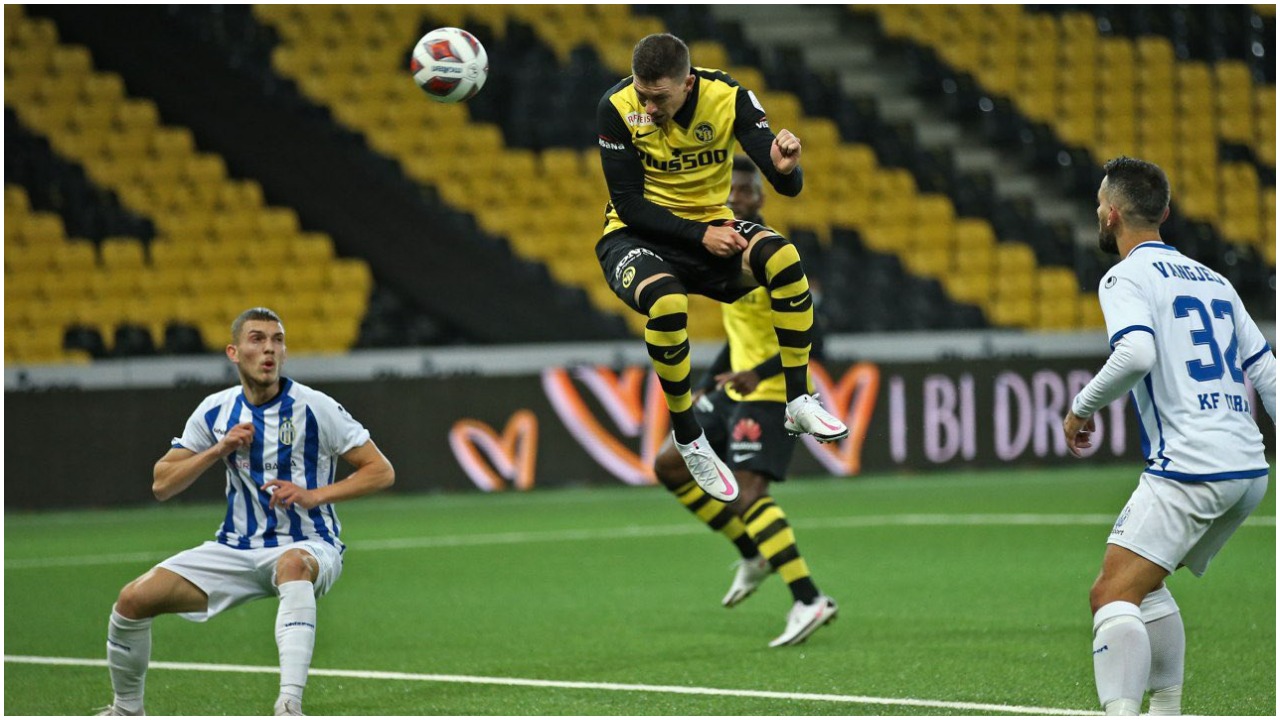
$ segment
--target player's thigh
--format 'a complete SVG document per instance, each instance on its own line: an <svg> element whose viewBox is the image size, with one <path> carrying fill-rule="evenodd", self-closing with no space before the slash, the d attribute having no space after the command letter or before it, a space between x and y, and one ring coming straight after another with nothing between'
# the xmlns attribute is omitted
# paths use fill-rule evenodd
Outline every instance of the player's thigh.
<svg viewBox="0 0 1280 720"><path fill-rule="evenodd" d="M137 619L172 613L197 612L206 609L208 597L200 588L184 577L170 570L156 566L125 586L120 592L116 605L116 611L128 618Z"/></svg>
<svg viewBox="0 0 1280 720"><path fill-rule="evenodd" d="M1253 486L1252 481L1232 480L1207 483L1186 483L1145 474L1140 477L1139 484L1115 523L1107 542L1126 548L1152 561L1172 573L1183 563L1219 519L1223 519L1222 543L1239 523L1231 524L1231 514ZM1192 572L1203 573L1202 566Z"/></svg>
<svg viewBox="0 0 1280 720"><path fill-rule="evenodd" d="M312 580L317 599L327 593L339 579L343 566L342 553L335 547L321 540L306 540L275 549L272 553L264 555L260 565L265 569L270 568L270 585L276 589L280 583L296 580ZM297 577L295 573L281 573L281 568L295 568L299 553L305 556L302 560L309 569L314 562L314 575L310 577Z"/></svg>
<svg viewBox="0 0 1280 720"><path fill-rule="evenodd" d="M601 240L597 246L597 256L611 290L629 307L641 314L647 314L639 302L639 290L663 276L671 276L681 279L681 273L678 267L656 251L640 243L625 231L618 231Z"/></svg>
<svg viewBox="0 0 1280 720"><path fill-rule="evenodd" d="M1116 601L1126 601L1138 605L1147 594L1159 588L1165 577L1171 574L1169 570L1132 550L1115 544L1108 544L1105 552L1101 571L1090 593L1091 608L1094 613L1105 604Z"/></svg>
<svg viewBox="0 0 1280 720"><path fill-rule="evenodd" d="M1269 481L1267 476L1257 478L1210 483L1219 496L1219 504L1228 507L1221 515L1213 519L1205 532L1186 554L1182 562L1197 576L1203 575L1210 562L1223 547L1234 533L1259 504L1265 495ZM1223 485L1224 482L1234 486Z"/></svg>
<svg viewBox="0 0 1280 720"><path fill-rule="evenodd" d="M185 619L202 622L226 610L252 600L271 595L270 574L264 576L260 568L263 550L234 548L211 541L166 559L157 566L182 577L198 588L208 599L204 608L180 611Z"/></svg>

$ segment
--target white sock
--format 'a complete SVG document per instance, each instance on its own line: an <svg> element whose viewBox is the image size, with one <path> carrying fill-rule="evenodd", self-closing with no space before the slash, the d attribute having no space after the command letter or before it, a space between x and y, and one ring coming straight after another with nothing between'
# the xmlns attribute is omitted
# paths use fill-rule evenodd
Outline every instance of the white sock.
<svg viewBox="0 0 1280 720"><path fill-rule="evenodd" d="M300 700L305 686L315 643L316 605L313 583L309 581L292 581L280 584L278 588L280 599L275 632L279 651L281 674L280 695Z"/></svg>
<svg viewBox="0 0 1280 720"><path fill-rule="evenodd" d="M1151 646L1139 607L1129 602L1117 601L1104 605L1094 616L1093 655L1096 685L1100 702L1108 715L1138 714L1149 677L1151 665Z"/></svg>
<svg viewBox="0 0 1280 720"><path fill-rule="evenodd" d="M113 606L108 629L107 644L107 660L114 693L114 705L125 712L138 713L142 710L145 685L145 677L148 667L151 648L151 618L131 619L120 615Z"/></svg>
<svg viewBox="0 0 1280 720"><path fill-rule="evenodd" d="M1180 715L1185 651L1185 632L1179 609L1167 587L1162 587L1144 597L1140 608L1148 633L1151 649L1151 666L1148 687L1151 692L1149 714L1154 715Z"/></svg>

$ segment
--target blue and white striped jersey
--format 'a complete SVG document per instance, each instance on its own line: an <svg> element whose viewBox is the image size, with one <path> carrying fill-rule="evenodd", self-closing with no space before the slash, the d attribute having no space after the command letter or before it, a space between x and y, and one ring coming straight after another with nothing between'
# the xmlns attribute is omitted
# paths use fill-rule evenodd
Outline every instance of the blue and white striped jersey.
<svg viewBox="0 0 1280 720"><path fill-rule="evenodd" d="M1262 476L1268 472L1262 435L1253 419L1244 373L1271 348L1243 306L1237 292L1225 278L1168 245L1150 241L1139 245L1100 280L1099 295L1112 347L1128 332L1147 332L1154 337L1157 357L1155 367L1132 389L1149 474L1180 481L1198 482Z"/></svg>
<svg viewBox="0 0 1280 720"><path fill-rule="evenodd" d="M371 434L330 396L284 377L279 395L259 407L249 403L239 385L208 396L189 418L182 436L173 440L172 447L202 452L216 444L231 427L244 422L254 422L255 430L251 445L225 457L227 507L225 517L216 534L217 542L239 549L272 547L308 539L325 541L343 551L345 547L339 539L340 524L332 505L321 505L310 510L269 508L270 493L262 489L264 483L274 479L291 482L313 489L334 483L339 456L368 442Z"/></svg>

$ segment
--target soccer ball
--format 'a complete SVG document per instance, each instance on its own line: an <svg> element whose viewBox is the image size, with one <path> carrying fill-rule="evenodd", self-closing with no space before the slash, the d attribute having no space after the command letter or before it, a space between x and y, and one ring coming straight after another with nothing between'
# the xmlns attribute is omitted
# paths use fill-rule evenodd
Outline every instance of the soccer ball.
<svg viewBox="0 0 1280 720"><path fill-rule="evenodd" d="M486 81L489 69L486 50L472 34L457 28L445 27L430 31L417 42L412 53L410 68L416 83L431 99L439 102L454 103L469 99L481 89Z"/></svg>

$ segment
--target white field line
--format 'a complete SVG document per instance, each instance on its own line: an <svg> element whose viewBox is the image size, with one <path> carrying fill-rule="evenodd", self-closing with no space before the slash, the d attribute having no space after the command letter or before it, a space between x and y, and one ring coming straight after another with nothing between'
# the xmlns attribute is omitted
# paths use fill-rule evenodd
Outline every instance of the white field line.
<svg viewBox="0 0 1280 720"><path fill-rule="evenodd" d="M624 692L641 692L684 695L755 698L777 700L808 701L888 706L932 708L1021 715L1098 715L1102 713L1083 710L905 698L888 698L864 696L676 686L545 680L514 678L327 669L312 668L310 676L415 682L427 682ZM278 675L279 667L154 661L148 668L156 670L266 674ZM106 667L105 659L89 659L4 655L4 663L86 667Z"/></svg>
<svg viewBox="0 0 1280 720"><path fill-rule="evenodd" d="M629 526L615 528L559 530L437 536L360 541L355 546L359 551L488 546L535 543L644 538L706 534L706 526L692 521L675 525ZM1114 522L1115 516L1099 514L1050 515L1046 514L898 514L892 515L837 517L795 521L792 525L801 530L812 530L910 526L1040 526L1107 525ZM59 557L5 559L4 570L18 570L156 562L169 556L171 552L143 551L141 552ZM1275 527L1275 516L1249 518L1243 527Z"/></svg>

